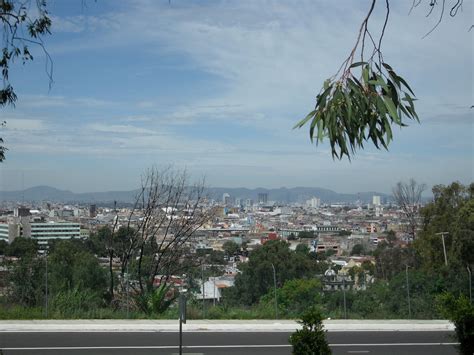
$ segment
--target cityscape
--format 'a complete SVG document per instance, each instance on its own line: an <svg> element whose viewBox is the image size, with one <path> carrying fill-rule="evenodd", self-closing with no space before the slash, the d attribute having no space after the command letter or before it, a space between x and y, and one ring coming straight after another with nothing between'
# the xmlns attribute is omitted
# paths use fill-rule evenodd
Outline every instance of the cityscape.
<svg viewBox="0 0 474 355"><path fill-rule="evenodd" d="M382 0L334 1L312 0L168 0L96 1L0 0L0 354L85 354L304 355L391 354L474 355L474 308L472 288L474 262L473 29L474 2L461 0Z"/></svg>

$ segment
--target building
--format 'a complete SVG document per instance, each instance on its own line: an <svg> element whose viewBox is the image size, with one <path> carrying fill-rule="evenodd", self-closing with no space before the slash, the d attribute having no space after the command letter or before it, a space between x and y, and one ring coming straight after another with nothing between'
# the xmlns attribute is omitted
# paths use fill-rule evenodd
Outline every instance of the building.
<svg viewBox="0 0 474 355"><path fill-rule="evenodd" d="M314 197L309 200L306 201L307 206L313 208L319 208L321 203L320 199L316 197Z"/></svg>
<svg viewBox="0 0 474 355"><path fill-rule="evenodd" d="M80 238L85 235L85 231L81 229L80 224L72 222L52 222L38 221L34 219L31 222L29 218L14 218L5 223L0 223L0 240L4 240L11 243L15 238L20 237L31 238L37 240L39 244L45 244L52 239L67 239Z"/></svg>
<svg viewBox="0 0 474 355"><path fill-rule="evenodd" d="M268 201L268 193L258 193L258 203L261 204L266 204Z"/></svg>
<svg viewBox="0 0 474 355"><path fill-rule="evenodd" d="M91 204L89 207L89 217L91 218L95 218L97 215L97 208L95 204Z"/></svg>
<svg viewBox="0 0 474 355"><path fill-rule="evenodd" d="M377 195L373 195L372 200L372 204L375 206L380 206L381 204L381 197Z"/></svg>
<svg viewBox="0 0 474 355"><path fill-rule="evenodd" d="M224 205L229 205L231 202L231 196L227 193L223 193L222 201Z"/></svg>

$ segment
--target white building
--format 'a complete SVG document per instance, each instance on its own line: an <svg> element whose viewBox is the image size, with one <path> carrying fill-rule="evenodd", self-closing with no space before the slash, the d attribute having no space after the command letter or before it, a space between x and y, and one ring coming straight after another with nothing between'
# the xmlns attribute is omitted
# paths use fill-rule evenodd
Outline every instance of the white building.
<svg viewBox="0 0 474 355"><path fill-rule="evenodd" d="M377 195L373 195L372 200L372 204L375 206L380 206L381 204L381 197Z"/></svg>

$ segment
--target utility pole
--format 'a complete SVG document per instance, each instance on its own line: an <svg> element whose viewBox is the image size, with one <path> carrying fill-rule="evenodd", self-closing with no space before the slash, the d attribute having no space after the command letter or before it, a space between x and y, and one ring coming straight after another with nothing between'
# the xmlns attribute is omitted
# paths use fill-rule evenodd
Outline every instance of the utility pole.
<svg viewBox="0 0 474 355"><path fill-rule="evenodd" d="M444 253L445 265L446 266L448 265L447 260L447 256L445 244L445 240L444 236L450 233L448 232L439 232L441 233L436 233L436 235L441 235L442 239L443 249Z"/></svg>
<svg viewBox="0 0 474 355"><path fill-rule="evenodd" d="M472 278L471 271L469 267L469 265L467 265L467 269L469 277L469 296L470 302L472 305Z"/></svg>
<svg viewBox="0 0 474 355"><path fill-rule="evenodd" d="M342 279L343 293L344 311L344 319L347 319L347 313L346 300L346 296L345 279L345 275L342 275Z"/></svg>
<svg viewBox="0 0 474 355"><path fill-rule="evenodd" d="M271 264L273 271L274 290L274 295L275 313L275 319L278 319L278 308L277 299L276 276L276 271L273 263L271 263Z"/></svg>
<svg viewBox="0 0 474 355"><path fill-rule="evenodd" d="M407 293L408 309L409 317L411 320L411 312L410 295L409 287L408 272L408 264L406 264L406 283Z"/></svg>
<svg viewBox="0 0 474 355"><path fill-rule="evenodd" d="M45 315L47 319L48 317L48 246L46 246L45 253Z"/></svg>
<svg viewBox="0 0 474 355"><path fill-rule="evenodd" d="M126 281L126 294L127 312L127 320L129 317L129 282L129 263L127 260L126 271L126 276L127 274Z"/></svg>
<svg viewBox="0 0 474 355"><path fill-rule="evenodd" d="M201 267L201 272L202 290L202 318L205 319L205 292L204 275L204 262L203 260Z"/></svg>

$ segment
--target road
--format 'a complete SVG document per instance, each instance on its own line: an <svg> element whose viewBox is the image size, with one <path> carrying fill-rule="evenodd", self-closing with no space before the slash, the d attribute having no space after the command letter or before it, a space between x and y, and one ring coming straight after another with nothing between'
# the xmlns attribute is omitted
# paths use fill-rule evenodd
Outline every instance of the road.
<svg viewBox="0 0 474 355"><path fill-rule="evenodd" d="M38 332L1 332L0 337L0 346L4 355L43 354L65 354L69 355L82 354L90 355L133 354L177 354L178 333L174 332ZM327 337L334 354L398 354L414 354L443 355L456 354L454 333L449 331L417 331L413 332L397 331L381 331L377 332L357 331L347 331L341 332L333 331L328 333ZM188 332L183 334L184 354L212 354L247 355L251 354L266 355L282 355L291 353L291 348L288 344L289 332Z"/></svg>

